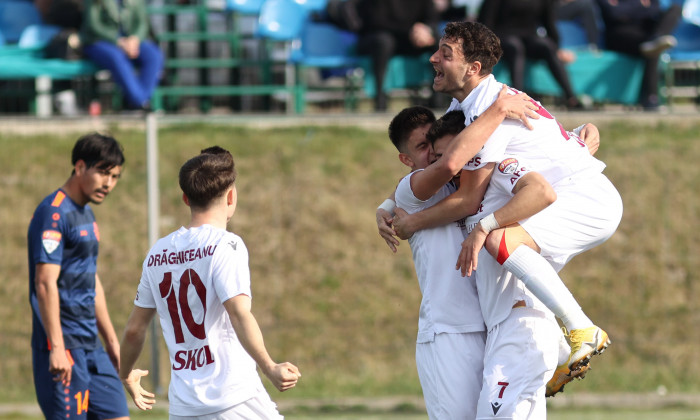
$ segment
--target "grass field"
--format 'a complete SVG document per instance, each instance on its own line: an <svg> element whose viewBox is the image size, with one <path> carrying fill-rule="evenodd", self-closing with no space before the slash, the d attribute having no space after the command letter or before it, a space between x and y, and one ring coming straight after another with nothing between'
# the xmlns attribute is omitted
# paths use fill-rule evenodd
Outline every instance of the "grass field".
<svg viewBox="0 0 700 420"><path fill-rule="evenodd" d="M225 125L185 124L160 129L161 234L169 233L188 220L175 179L179 165L202 148L216 143L233 151L238 170L239 207L230 227L243 237L250 251L255 311L273 358L295 362L304 374L301 383L293 392L272 395L276 400L349 396L421 395L414 363L415 332L420 297L407 244L402 244L399 254L393 256L376 234L374 210L405 172L383 130L333 127L306 127L255 129ZM670 392L700 392L700 363L695 353L700 337L700 285L697 281L700 251L700 199L697 194L700 123L697 119L673 123L601 122L603 141L599 155L608 165L606 173L622 193L626 212L618 232L607 243L573 260L562 275L588 314L611 334L613 346L594 363L594 371L566 392L648 392L663 386ZM2 270L0 285L0 379L0 399L0 403L33 401L29 344L31 325L27 293L25 232L36 203L64 182L70 172L69 154L77 134L56 132L26 136L10 135L0 131L0 263ZM120 184L103 205L95 208L102 239L99 269L115 326L120 334L132 304L147 243L144 133L140 130L113 127L112 132L125 146L127 161ZM325 416L301 413L286 418L370 418L371 413ZM654 418L689 418L679 409ZM572 419L566 412L556 411L549 418ZM648 419L637 412L614 418ZM138 364L149 368L150 358L147 352ZM167 360L160 360L161 371L168 372ZM587 412L586 419L599 418L597 412Z"/></svg>
<svg viewBox="0 0 700 420"><path fill-rule="evenodd" d="M676 408L647 410L619 409L611 409L595 409L549 410L547 419L552 420L696 420L700 419L700 414L697 410ZM357 412L331 412L299 414L295 413L283 413L286 420L428 420L428 416L424 413L408 412L383 412L379 413L363 411ZM160 410L153 411L143 412L132 411L131 419L168 420L167 412ZM41 420L42 416L24 414L15 412L0 416L0 420Z"/></svg>

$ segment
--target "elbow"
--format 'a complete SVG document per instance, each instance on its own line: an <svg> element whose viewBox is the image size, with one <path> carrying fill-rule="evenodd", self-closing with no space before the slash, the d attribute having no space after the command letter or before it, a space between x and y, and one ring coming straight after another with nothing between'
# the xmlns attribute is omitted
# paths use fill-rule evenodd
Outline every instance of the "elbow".
<svg viewBox="0 0 700 420"><path fill-rule="evenodd" d="M449 172L450 176L453 177L457 175L461 172L464 167L465 162L459 160L454 158L446 158L444 157L438 161L441 167L445 172Z"/></svg>
<svg viewBox="0 0 700 420"><path fill-rule="evenodd" d="M543 190L542 195L547 207L555 202L557 198L557 194L551 186L548 185L543 187Z"/></svg>

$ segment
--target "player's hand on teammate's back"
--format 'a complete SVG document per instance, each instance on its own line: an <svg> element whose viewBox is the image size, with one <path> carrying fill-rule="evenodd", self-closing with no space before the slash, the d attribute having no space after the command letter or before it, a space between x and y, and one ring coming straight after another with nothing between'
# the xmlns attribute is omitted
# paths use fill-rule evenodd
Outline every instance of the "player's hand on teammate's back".
<svg viewBox="0 0 700 420"><path fill-rule="evenodd" d="M395 215L393 221L393 228L396 235L401 239L406 240L412 237L417 230L413 224L414 217L408 214L405 210L396 207L395 211Z"/></svg>
<svg viewBox="0 0 700 420"><path fill-rule="evenodd" d="M265 374L279 391L283 392L294 387L301 376L299 369L294 364L287 362L286 362L273 365L269 371L264 371Z"/></svg>
<svg viewBox="0 0 700 420"><path fill-rule="evenodd" d="M584 125L584 126L581 130L579 137L583 140L587 147L591 155L595 155L599 147L600 143L600 134L598 128L593 124L589 123Z"/></svg>
<svg viewBox="0 0 700 420"><path fill-rule="evenodd" d="M478 223L463 242L459 257L456 265L456 269L461 270L462 276L471 276L472 272L477 269L478 261L478 254L483 247L488 234Z"/></svg>
<svg viewBox="0 0 700 420"><path fill-rule="evenodd" d="M395 235L396 235L394 229L392 228L393 218L389 212L381 208L378 208L376 214L376 221L379 233L379 234L385 241L391 250L395 253L397 252L397 246L399 246L399 242Z"/></svg>
<svg viewBox="0 0 700 420"><path fill-rule="evenodd" d="M72 367L65 349L54 349L56 350L51 350L49 358L49 372L54 375L54 381L60 382L67 387L70 385L72 374Z"/></svg>
<svg viewBox="0 0 700 420"><path fill-rule="evenodd" d="M536 113L540 108L538 104L534 101L526 94L521 92L515 95L508 94L508 86L504 85L503 86L494 104L500 107L506 114L506 118L511 119L520 120L528 129L532 130L533 128L529 120L532 119L539 119L539 114Z"/></svg>
<svg viewBox="0 0 700 420"><path fill-rule="evenodd" d="M126 379L122 380L123 385L132 398L137 407L142 410L150 410L155 403L154 394L143 389L140 383L142 377L144 377L148 374L147 370L135 369L131 371Z"/></svg>

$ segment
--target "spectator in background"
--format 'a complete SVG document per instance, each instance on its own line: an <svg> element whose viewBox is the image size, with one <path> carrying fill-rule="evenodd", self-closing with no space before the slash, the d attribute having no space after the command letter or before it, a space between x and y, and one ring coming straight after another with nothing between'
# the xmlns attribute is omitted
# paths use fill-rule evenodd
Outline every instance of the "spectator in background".
<svg viewBox="0 0 700 420"><path fill-rule="evenodd" d="M484 0L434 0L440 14L440 19L442 22L465 21L472 21L476 20L480 7Z"/></svg>
<svg viewBox="0 0 700 420"><path fill-rule="evenodd" d="M384 91L384 82L389 61L394 55L419 55L426 52L434 52L437 48L437 43L439 39L437 28L439 16L432 0L358 0L356 6L357 13L361 22L357 48L358 53L370 55L372 61L372 65L375 81L376 94L374 107L376 111L383 111L387 109L387 97Z"/></svg>
<svg viewBox="0 0 700 420"><path fill-rule="evenodd" d="M545 60L553 76L563 91L565 104L568 109L583 109L582 104L575 95L564 64L575 60L574 54L570 51L559 49L559 36L555 23L555 7L554 0L489 0L482 3L479 17L479 21L491 29L500 39L503 50L503 59L510 72L512 86L519 90L524 90L525 67L527 58Z"/></svg>
<svg viewBox="0 0 700 420"><path fill-rule="evenodd" d="M605 48L611 50L646 59L639 99L639 103L645 110L654 111L659 108L658 85L659 76L658 71L659 58L662 52L677 45L677 40L671 34L679 23L682 10L678 4L672 4L667 10L662 10L658 0L598 0L605 26Z"/></svg>
<svg viewBox="0 0 700 420"><path fill-rule="evenodd" d="M590 50L596 51L600 38L600 29L598 25L599 14L600 14L596 0L556 0L555 5L555 16L557 20L564 21L578 21L584 29Z"/></svg>
<svg viewBox="0 0 700 420"><path fill-rule="evenodd" d="M110 71L113 79L123 90L128 107L132 109L147 109L150 105L150 99L158 83L163 64L163 58L160 50L156 44L146 38L149 30L149 22L145 3L141 0L85 0L85 14L81 32L84 55L96 63L100 67ZM138 67L138 76L134 71Z"/></svg>
<svg viewBox="0 0 700 420"><path fill-rule="evenodd" d="M84 0L35 0L34 3L41 15L44 22L64 28L80 29L82 22L84 10Z"/></svg>

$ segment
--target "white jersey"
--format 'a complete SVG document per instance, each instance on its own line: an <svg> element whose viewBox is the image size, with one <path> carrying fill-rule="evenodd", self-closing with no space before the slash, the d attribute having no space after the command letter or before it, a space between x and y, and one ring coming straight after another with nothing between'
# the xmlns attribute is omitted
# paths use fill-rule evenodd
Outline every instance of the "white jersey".
<svg viewBox="0 0 700 420"><path fill-rule="evenodd" d="M577 136L564 130L554 117L540 104L539 119L530 121L534 129L530 130L518 120L505 120L489 138L484 147L466 164L464 169L471 170L479 169L490 162L501 162L504 155L514 155L526 160L554 186L558 181L580 174L599 173L605 168L605 164L591 156L582 140ZM469 125L494 102L502 88L502 84L491 75L486 78L460 103L454 99L448 111L461 109L465 115L465 125ZM511 89L511 93L518 92Z"/></svg>
<svg viewBox="0 0 700 420"><path fill-rule="evenodd" d="M207 414L223 410L253 397L263 387L254 361L241 346L222 302L242 294L251 296L250 277L247 248L240 237L223 229L205 225L188 229L183 227L158 241L150 251L143 264L142 276L135 301L137 307L156 308L169 353L171 368L171 380L168 397L171 415L194 416Z"/></svg>
<svg viewBox="0 0 700 420"><path fill-rule="evenodd" d="M484 248L479 252L478 267L473 276L476 280L478 295L483 317L488 331L508 317L512 310L514 303L520 301L525 301L527 307L537 309L547 313L552 313L526 288L523 283L501 265ZM507 155L494 171L485 195L478 212L466 219L466 229L469 233L476 225L480 219L504 206L513 197L512 190L516 182L529 171L525 162Z"/></svg>
<svg viewBox="0 0 700 420"><path fill-rule="evenodd" d="M460 221L437 227L416 232L409 241L411 248L416 272L422 296L419 319L418 343L432 342L436 334L445 333L462 333L484 331L484 324L473 278L463 278L455 266L464 236L464 223ZM410 186L410 179L414 172L401 179L395 194L397 206L412 214L432 206L453 192L454 188L445 185L430 199L423 201L415 197Z"/></svg>

